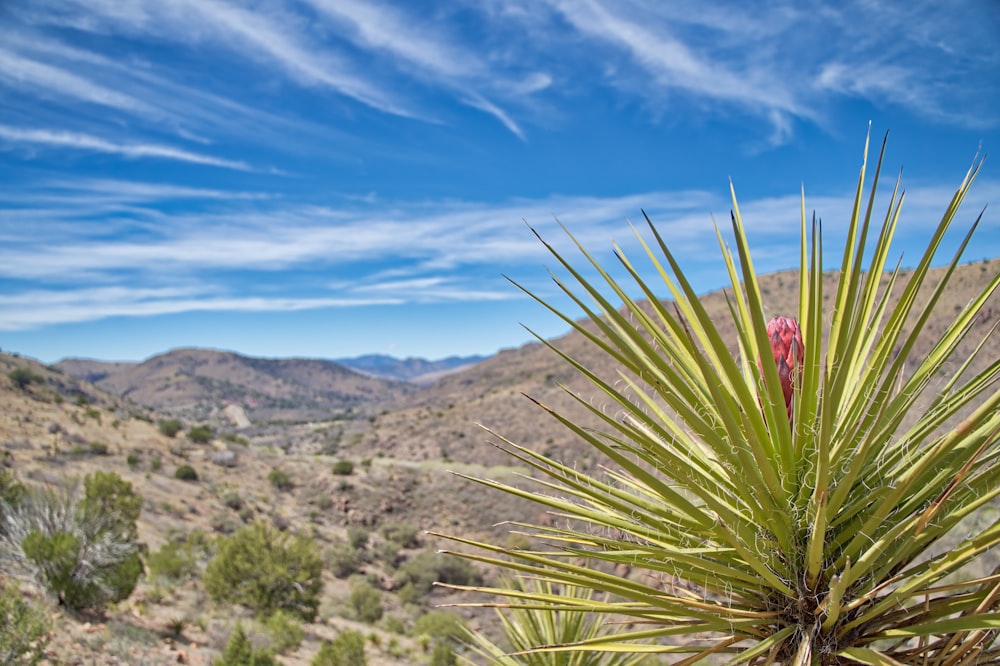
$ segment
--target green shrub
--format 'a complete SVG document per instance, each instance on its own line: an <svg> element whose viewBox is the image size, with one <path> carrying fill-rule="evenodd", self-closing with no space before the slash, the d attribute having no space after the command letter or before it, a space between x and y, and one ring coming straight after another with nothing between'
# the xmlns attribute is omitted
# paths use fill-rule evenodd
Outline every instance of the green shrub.
<svg viewBox="0 0 1000 666"><path fill-rule="evenodd" d="M280 609L295 613L307 621L312 621L316 614L322 589L322 562L315 541L310 538L282 532L263 524L257 523L240 529L230 537L219 540L217 553L208 564L204 576L205 587L210 597L217 601L242 604L264 616L270 615Z"/></svg>
<svg viewBox="0 0 1000 666"><path fill-rule="evenodd" d="M435 582L457 585L476 585L481 584L482 578L478 571L467 561L428 551L424 551L402 565L395 579L398 585L404 586L408 583L413 585L417 593L421 596L427 595L431 590Z"/></svg>
<svg viewBox="0 0 1000 666"><path fill-rule="evenodd" d="M301 617L283 610L278 610L264 621L264 625L272 639L272 648L276 653L281 654L296 650L301 644L304 638Z"/></svg>
<svg viewBox="0 0 1000 666"><path fill-rule="evenodd" d="M154 472L158 472L162 467L162 458L158 455L153 457L150 461L150 471Z"/></svg>
<svg viewBox="0 0 1000 666"><path fill-rule="evenodd" d="M391 523L384 526L381 531L383 537L401 548L414 548L419 546L418 530L410 524L404 523Z"/></svg>
<svg viewBox="0 0 1000 666"><path fill-rule="evenodd" d="M464 620L458 614L448 611L434 610L423 614L418 617L411 632L414 637L426 636L436 641L457 641L463 637L466 632Z"/></svg>
<svg viewBox="0 0 1000 666"><path fill-rule="evenodd" d="M141 456L133 451L126 456L126 462L130 469L136 469L141 463Z"/></svg>
<svg viewBox="0 0 1000 666"><path fill-rule="evenodd" d="M26 490L24 485L17 477L16 473L10 469L0 469L0 518L2 518L4 512L3 507L16 508L24 496Z"/></svg>
<svg viewBox="0 0 1000 666"><path fill-rule="evenodd" d="M238 624L220 658L213 661L213 666L280 666L280 662L276 660L270 652L262 649L255 650L241 625Z"/></svg>
<svg viewBox="0 0 1000 666"><path fill-rule="evenodd" d="M192 466L185 464L176 468L174 476L176 479L184 481L195 482L199 479L197 472Z"/></svg>
<svg viewBox="0 0 1000 666"><path fill-rule="evenodd" d="M174 581L180 581L196 577L198 573L197 555L191 545L187 542L178 542L172 541L166 543L158 550L149 554L146 558L146 564L151 575L158 578L162 578Z"/></svg>
<svg viewBox="0 0 1000 666"><path fill-rule="evenodd" d="M352 525L347 527L348 544L355 550L364 548L367 544L369 538L369 534L368 530L361 526Z"/></svg>
<svg viewBox="0 0 1000 666"><path fill-rule="evenodd" d="M353 630L347 630L338 635L333 641L325 641L316 655L310 663L310 666L365 666L367 663L364 650L365 644L364 638L361 633Z"/></svg>
<svg viewBox="0 0 1000 666"><path fill-rule="evenodd" d="M33 606L22 598L16 586L0 582L0 664L26 666L37 664L43 659L45 647L48 641L48 625L44 611Z"/></svg>
<svg viewBox="0 0 1000 666"><path fill-rule="evenodd" d="M214 437L214 431L209 425L199 425L189 429L187 433L187 438L194 443L204 444L210 442Z"/></svg>
<svg viewBox="0 0 1000 666"><path fill-rule="evenodd" d="M326 550L326 560L328 568L335 577L340 578L345 578L356 572L360 563L360 558L356 549L351 548L349 544L337 544Z"/></svg>
<svg viewBox="0 0 1000 666"><path fill-rule="evenodd" d="M114 522L115 526L133 536L137 535L136 524L140 516L143 504L143 497L134 491L132 484L113 472L98 471L84 477L84 495L82 504L84 511L105 517Z"/></svg>
<svg viewBox="0 0 1000 666"><path fill-rule="evenodd" d="M13 369L8 373L8 377L14 384L17 388L23 390L33 383L42 383L44 378L25 367L18 367Z"/></svg>
<svg viewBox="0 0 1000 666"><path fill-rule="evenodd" d="M440 641L434 643L429 662L429 666L454 666L458 663L454 647L448 642Z"/></svg>
<svg viewBox="0 0 1000 666"><path fill-rule="evenodd" d="M163 420L159 421L158 426L159 431L164 435L171 438L175 437L183 428L183 427L180 421L176 419L171 419L167 420Z"/></svg>
<svg viewBox="0 0 1000 666"><path fill-rule="evenodd" d="M342 460L335 462L332 468L333 474L345 476L353 474L354 468L353 462L346 460Z"/></svg>
<svg viewBox="0 0 1000 666"><path fill-rule="evenodd" d="M131 594L143 570L136 525L143 499L132 491L132 485L113 473L98 472L84 478L85 491L80 497L79 487L58 492L40 488L28 490L18 505L5 513L0 546L9 560L32 573L40 583L68 607L76 609L101 608L107 603L121 601Z"/></svg>
<svg viewBox="0 0 1000 666"><path fill-rule="evenodd" d="M109 447L106 443L100 442L91 442L88 447L90 455L108 455L109 451Z"/></svg>
<svg viewBox="0 0 1000 666"><path fill-rule="evenodd" d="M378 621L382 617L384 610L382 600L382 594L365 580L359 580L352 585L349 600L350 605L359 621L371 624Z"/></svg>
<svg viewBox="0 0 1000 666"><path fill-rule="evenodd" d="M286 492L290 491L294 488L294 484L291 479L288 473L279 468L273 468L268 475L268 480L274 488L282 492Z"/></svg>

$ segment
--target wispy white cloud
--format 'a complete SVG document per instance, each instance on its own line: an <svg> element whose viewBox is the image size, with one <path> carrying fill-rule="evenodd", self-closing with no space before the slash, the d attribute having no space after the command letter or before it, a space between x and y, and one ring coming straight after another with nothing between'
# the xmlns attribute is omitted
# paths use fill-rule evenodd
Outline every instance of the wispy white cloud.
<svg viewBox="0 0 1000 666"><path fill-rule="evenodd" d="M684 264L706 289L716 287L722 279L713 214L727 237L729 202L725 192L664 191L614 197L557 196L493 204L446 201L338 208L255 198L231 202L219 211L192 211L171 216L171 224L142 227L140 238L109 237L106 222L68 224L44 239L0 210L0 235L8 236L0 276L13 285L0 300L0 319L8 329L121 315L137 316L182 311L263 311L432 302L478 302L516 297L499 278L505 272L540 290L548 289L541 265L551 260L522 221L526 221L562 252L576 253L554 219L561 220L580 243L608 263L613 239L640 265L645 262L625 218L632 217L642 231L641 209L645 209ZM760 271L789 268L797 257L800 195L791 191L786 195L742 200L741 207ZM911 187L903 213L907 230L928 230L937 222L953 189L932 183ZM827 248L841 247L851 206L851 192L807 196L807 209L823 217ZM119 188L123 202L143 196L215 197L211 191L177 191L148 184L110 181L98 184L106 195ZM956 224L970 224L986 200L1000 198L1000 181L979 182ZM912 263L918 258L904 235L896 251L912 253L904 260ZM986 245L1000 241L995 230L985 229ZM36 196L48 197L48 190L40 187Z"/></svg>
<svg viewBox="0 0 1000 666"><path fill-rule="evenodd" d="M151 113L153 109L149 104L128 94L98 84L76 73L36 60L20 56L8 50L0 49L0 78L8 84L18 88L35 90L43 93L141 114Z"/></svg>
<svg viewBox="0 0 1000 666"><path fill-rule="evenodd" d="M252 168L243 161L222 159L165 145L152 143L118 143L94 136L75 132L41 129L27 129L0 124L0 138L12 143L55 147L114 154L129 158L154 158L171 160L244 171L248 171Z"/></svg>
<svg viewBox="0 0 1000 666"><path fill-rule="evenodd" d="M195 312L286 312L319 309L399 304L401 299L373 297L363 298L305 298L207 294L191 290L168 288L159 289L118 287L73 290L72 291L36 290L12 296L0 295L0 331L18 331L29 330L48 325L85 322L112 317L143 317Z"/></svg>

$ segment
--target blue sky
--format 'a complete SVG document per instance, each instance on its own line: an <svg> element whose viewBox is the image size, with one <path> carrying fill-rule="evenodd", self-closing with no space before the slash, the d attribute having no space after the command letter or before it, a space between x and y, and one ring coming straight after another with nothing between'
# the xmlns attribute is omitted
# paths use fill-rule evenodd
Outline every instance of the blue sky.
<svg viewBox="0 0 1000 666"><path fill-rule="evenodd" d="M634 250L627 221L649 211L702 292L725 283L711 218L727 221L732 178L761 272L795 265L800 190L823 221L828 249L842 235L870 122L875 146L889 130L888 179L901 168L908 195L896 249L913 262L978 149L1000 150L1000 5L994 0L942 2L720 2L620 0L455 0L423 3L350 0L18 0L0 6L0 347L51 362L68 355L135 361L178 346L216 347L259 356L343 357L371 353L437 358L453 354L488 354L529 340L521 322L549 337L566 328L503 279L505 274L546 297L556 292L545 269L554 263L527 228L525 220L561 249L568 246L556 218L602 260L609 261L612 238ZM1000 256L1000 172L990 158L958 222L964 227L992 200L969 259Z"/></svg>

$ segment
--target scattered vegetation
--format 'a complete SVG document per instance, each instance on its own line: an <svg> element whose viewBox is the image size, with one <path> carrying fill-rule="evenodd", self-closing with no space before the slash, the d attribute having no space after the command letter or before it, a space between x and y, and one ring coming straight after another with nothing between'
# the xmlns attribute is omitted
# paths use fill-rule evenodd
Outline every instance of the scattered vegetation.
<svg viewBox="0 0 1000 666"><path fill-rule="evenodd" d="M48 625L44 612L23 599L17 587L7 582L0 581L0 664L31 666L40 663L44 656L45 648L48 642Z"/></svg>

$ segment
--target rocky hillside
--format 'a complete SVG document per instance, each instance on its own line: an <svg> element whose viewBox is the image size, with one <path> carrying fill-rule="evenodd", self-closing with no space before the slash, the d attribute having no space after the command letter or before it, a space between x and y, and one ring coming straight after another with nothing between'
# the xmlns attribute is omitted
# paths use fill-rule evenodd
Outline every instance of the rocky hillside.
<svg viewBox="0 0 1000 666"><path fill-rule="evenodd" d="M330 361L310 359L275 359L253 358L230 352L202 349L177 349L151 358L141 363L107 363L78 359L66 359L53 366L67 374L92 381L98 387L169 415L190 420L213 421L222 425L239 426L224 411L228 405L238 405L252 423L328 420L346 415L366 415L391 406L415 391L414 387L402 382L383 379L364 374Z"/></svg>
<svg viewBox="0 0 1000 666"><path fill-rule="evenodd" d="M535 516L538 510L513 498L488 497L476 486L449 473L449 469L506 479L520 470L378 458L348 458L318 454L285 455L281 450L251 445L233 434L198 444L180 432L170 437L157 425L165 416L53 368L9 354L0 354L0 467L10 469L27 485L57 487L96 471L115 472L131 484L144 499L138 534L150 554L195 534L226 536L248 523L261 522L315 539L327 563L319 617L305 628L303 644L281 656L282 664L307 665L324 640L354 628L374 641L367 649L369 665L400 666L424 660L423 647L410 631L418 619L452 597L443 589L401 597L401 581L411 562L436 562L434 551L444 545L421 533L429 529L505 542L508 531L495 525L510 516ZM150 572L128 600L95 617L62 610L27 580L21 586L53 621L48 664L210 664L219 654L239 621L259 646L275 640L247 609L211 602L197 577L180 582L163 580ZM359 621L350 603L351 592L361 579L379 592L385 621L375 625ZM196 478L177 478L178 468L193 468ZM474 622L490 622L488 614L465 614ZM347 547L360 534L365 539L361 547Z"/></svg>
<svg viewBox="0 0 1000 666"><path fill-rule="evenodd" d="M511 439L589 471L604 463L528 399L525 394L584 423L597 424L583 404L604 407L601 397L549 347L539 342L499 354L424 387L375 379L326 361L253 359L222 352L177 350L136 365L103 365L71 360L52 367L0 353L0 435L6 464L28 483L51 485L100 469L120 473L145 498L139 534L152 551L197 531L220 536L258 520L317 539L329 564L319 620L309 625L302 646L281 656L284 664L307 664L323 640L350 626L373 636L366 649L372 666L419 663L428 658L410 632L420 616L449 598L439 589L415 601L402 592L400 572L425 552L443 546L423 536L402 545L393 539L401 526L416 533L432 530L511 543L503 520L545 520L538 508L450 475L449 470L514 481L525 471L494 445L480 423ZM51 663L131 664L208 663L223 648L237 618L249 624L265 644L268 636L244 609L211 603L197 580L168 585L151 577L123 604L93 622L52 608L57 628ZM942 302L929 316L926 334L909 353L914 362L926 353L952 317L997 271L996 261L961 266ZM614 382L618 369L577 332L550 341L553 346ZM769 315L796 312L796 274L778 273L760 278ZM374 625L359 624L348 599L359 576L380 591L386 619ZM217 436L206 444L163 432L157 423L169 417L179 418L185 431L207 419L216 419ZM993 296L954 363L961 363L1000 318L1000 296ZM702 297L706 309L721 323L729 316L725 294L719 292ZM352 531L366 534L366 545L352 551L350 573L338 578ZM255 422L240 428L217 412L228 404L240 407ZM1000 357L1000 336L992 336L971 371ZM178 480L173 474L184 464L197 472L196 481ZM836 275L827 276L826 301L832 304ZM489 615L467 615L471 622L488 626ZM170 631L178 618L186 622L179 637ZM267 415L284 415L282 422L265 422ZM733 330L723 325L722 336L734 340Z"/></svg>

